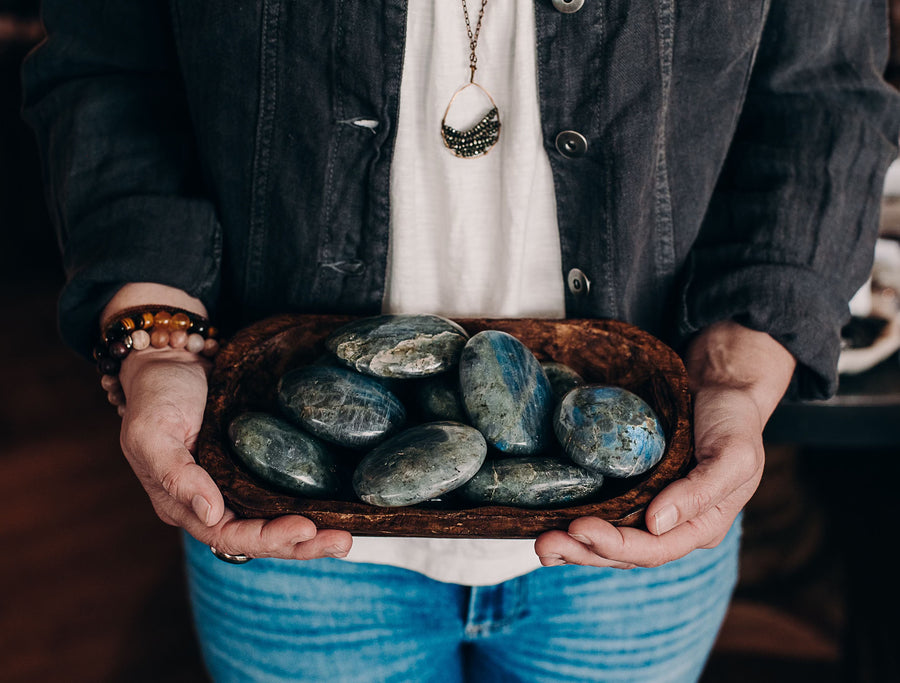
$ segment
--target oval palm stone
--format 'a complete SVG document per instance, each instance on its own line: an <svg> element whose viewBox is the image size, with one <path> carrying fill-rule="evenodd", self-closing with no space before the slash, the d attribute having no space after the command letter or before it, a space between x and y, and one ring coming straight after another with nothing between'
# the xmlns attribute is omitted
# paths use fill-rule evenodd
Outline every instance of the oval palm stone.
<svg viewBox="0 0 900 683"><path fill-rule="evenodd" d="M369 504L385 507L405 506L423 502L457 488L474 475L484 461L487 448L484 438L477 430L467 425L453 422L432 422L405 430L378 446L363 458L353 475L353 488L360 499Z"/></svg>
<svg viewBox="0 0 900 683"><path fill-rule="evenodd" d="M598 472L593 472L572 463L547 456L518 456L485 462L477 474L459 489L458 494L468 502L481 505L505 505L530 508L552 507L580 503L593 497L603 485L604 476Z"/></svg>
<svg viewBox="0 0 900 683"><path fill-rule="evenodd" d="M554 398L549 381L540 363L526 346L512 335L496 330L487 330L474 335L466 344L460 358L459 376L464 406L472 424L483 433L488 443L504 453L517 454L535 454L544 449L550 439L552 413Z"/></svg>
<svg viewBox="0 0 900 683"><path fill-rule="evenodd" d="M572 389L561 401L556 413L554 426L556 435L569 457L577 464L612 477L628 477L644 473L660 461L665 449L665 440L661 424L653 409L641 398L620 387L586 385Z"/></svg>
<svg viewBox="0 0 900 683"><path fill-rule="evenodd" d="M338 492L340 486L337 462L318 440L285 421L267 413L251 412L239 415L228 425L228 434L233 452L252 473L262 480L300 496L322 498L333 496Z"/></svg>
<svg viewBox="0 0 900 683"><path fill-rule="evenodd" d="M419 380L413 392L418 410L425 421L449 421L464 422L468 420L464 410L460 393L457 372L448 372Z"/></svg>
<svg viewBox="0 0 900 683"><path fill-rule="evenodd" d="M443 372L455 366L460 353L468 338L466 331L456 323L439 315L384 315L365 318L350 323L334 331L325 341L326 348L337 356L345 365L365 374L382 377L406 378L423 377Z"/></svg>
<svg viewBox="0 0 900 683"><path fill-rule="evenodd" d="M553 393L557 400L561 399L567 392L576 386L584 384L585 382L581 375L568 365L562 363L551 361L541 363L541 364L549 380Z"/></svg>
<svg viewBox="0 0 900 683"><path fill-rule="evenodd" d="M315 365L288 371L278 382L278 401L286 415L310 433L326 441L350 448L371 447L401 427L406 418L405 408L396 396L377 381L344 368Z"/></svg>

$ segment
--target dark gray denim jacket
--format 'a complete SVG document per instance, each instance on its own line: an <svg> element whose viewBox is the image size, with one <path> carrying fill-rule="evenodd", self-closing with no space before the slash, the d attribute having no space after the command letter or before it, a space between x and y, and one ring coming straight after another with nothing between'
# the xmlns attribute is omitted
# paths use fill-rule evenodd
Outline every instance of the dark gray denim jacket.
<svg viewBox="0 0 900 683"><path fill-rule="evenodd" d="M568 316L611 317L635 323L676 345L707 324L730 318L774 335L800 360L796 386L805 397L834 391L840 327L848 316L846 303L869 273L884 169L895 154L900 112L897 94L881 79L887 56L886 3L872 0L584 0L535 0L537 67L543 134L555 184ZM383 298L389 225L389 177L397 123L407 4L402 0L170 0L43 0L48 39L25 63L26 115L37 133L45 164L48 192L69 278L60 302L62 333L75 348L87 350L95 334L97 313L122 282L153 281L177 286L203 299L225 328L284 311L377 313ZM377 128L354 125L359 119L375 119ZM583 135L586 147L565 145Z"/></svg>

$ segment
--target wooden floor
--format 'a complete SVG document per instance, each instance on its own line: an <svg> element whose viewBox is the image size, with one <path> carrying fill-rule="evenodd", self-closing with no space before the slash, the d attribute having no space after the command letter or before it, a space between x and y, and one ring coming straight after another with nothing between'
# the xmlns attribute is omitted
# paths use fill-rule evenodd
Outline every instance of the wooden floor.
<svg viewBox="0 0 900 683"><path fill-rule="evenodd" d="M205 682L190 624L176 531L159 523L117 448L118 419L98 387L94 370L57 341L54 317L57 278L42 276L0 286L0 310L6 331L0 338L0 493L0 549L0 680L12 683L70 683ZM828 505L828 482L837 480L827 458L817 460L788 449L772 449L764 485L747 513L744 567L740 588L703 682L883 681L884 654L897 630L894 622L896 602L893 584L873 603L869 587L861 625L848 584L855 570L877 563L878 547L846 547L844 529ZM881 638L885 648L872 647Z"/></svg>

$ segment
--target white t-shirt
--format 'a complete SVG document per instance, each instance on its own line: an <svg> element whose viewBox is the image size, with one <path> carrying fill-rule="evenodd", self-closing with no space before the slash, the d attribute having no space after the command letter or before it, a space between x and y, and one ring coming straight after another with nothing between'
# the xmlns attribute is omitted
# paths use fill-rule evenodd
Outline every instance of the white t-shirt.
<svg viewBox="0 0 900 683"><path fill-rule="evenodd" d="M542 144L537 87L534 11L532 2L494 0L487 5L477 48L478 68L474 79L490 93L499 109L501 129L499 141L484 157L460 159L445 148L440 134L442 118L454 92L469 80L469 43L460 0L418 0L409 3L398 129L391 174L391 230L388 275L383 308L386 313L434 313L451 317L564 317L564 290L554 192L549 161ZM356 537L347 560L389 564L415 570L437 580L468 585L492 585L541 567L530 539L460 539ZM479 120L493 105L477 88L467 88L454 102L446 122L464 130ZM473 32L481 2L472 0L469 11Z"/></svg>

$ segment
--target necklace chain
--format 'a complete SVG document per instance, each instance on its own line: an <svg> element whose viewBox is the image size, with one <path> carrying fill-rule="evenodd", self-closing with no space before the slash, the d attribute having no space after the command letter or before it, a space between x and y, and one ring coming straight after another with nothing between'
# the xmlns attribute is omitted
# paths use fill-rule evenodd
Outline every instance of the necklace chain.
<svg viewBox="0 0 900 683"><path fill-rule="evenodd" d="M485 10L488 0L482 0L480 10L478 15L474 32L471 26L467 4L466 0L462 0L463 9L470 49L470 82L474 82L474 77L477 66L477 61L476 50Z"/></svg>
<svg viewBox="0 0 900 683"><path fill-rule="evenodd" d="M469 82L458 89L450 99L441 122L441 135L444 145L456 156L462 158L471 158L480 156L488 152L496 143L499 137L501 126L498 108L490 94L474 80L477 64L476 49L488 0L481 0L480 9L473 31L467 0L461 0L470 50L469 62L470 72ZM474 126L466 130L459 130L447 124L447 116L458 95L470 87L477 88L490 102L491 108Z"/></svg>

